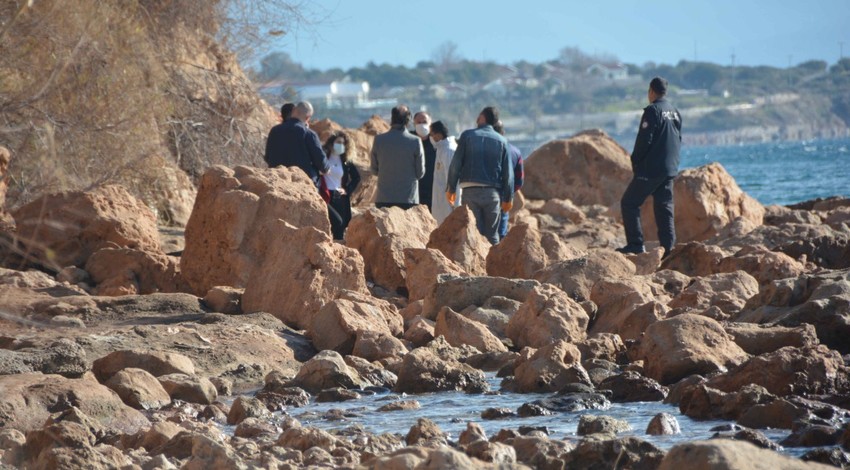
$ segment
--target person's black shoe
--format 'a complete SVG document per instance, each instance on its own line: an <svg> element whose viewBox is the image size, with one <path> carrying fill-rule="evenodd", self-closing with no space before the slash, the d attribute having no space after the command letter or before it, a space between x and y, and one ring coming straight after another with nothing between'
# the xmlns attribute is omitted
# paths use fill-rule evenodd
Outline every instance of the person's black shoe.
<svg viewBox="0 0 850 470"><path fill-rule="evenodd" d="M639 247L629 246L627 244L627 246L616 248L615 251L625 254L641 254L646 252L643 246Z"/></svg>

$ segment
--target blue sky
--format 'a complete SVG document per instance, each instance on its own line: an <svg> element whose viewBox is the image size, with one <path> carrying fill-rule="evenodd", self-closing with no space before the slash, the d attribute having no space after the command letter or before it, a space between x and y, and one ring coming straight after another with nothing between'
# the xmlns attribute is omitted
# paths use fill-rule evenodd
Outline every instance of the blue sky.
<svg viewBox="0 0 850 470"><path fill-rule="evenodd" d="M850 0L680 0L676 2L653 0L603 0L579 2L567 0L490 0L430 0L414 2L402 0L310 0L307 15L318 20L311 28L298 28L273 47L285 51L307 67L322 68L362 66L369 62L411 65L431 58L436 47L448 41L456 42L461 57L508 63L524 60L538 62L556 58L560 49L566 46L578 47L587 53L611 53L627 63L642 64L649 61L673 64L683 59L729 64L734 52L736 64L786 66L814 58L834 63L839 59L839 42L844 42L844 57L850 56Z"/></svg>

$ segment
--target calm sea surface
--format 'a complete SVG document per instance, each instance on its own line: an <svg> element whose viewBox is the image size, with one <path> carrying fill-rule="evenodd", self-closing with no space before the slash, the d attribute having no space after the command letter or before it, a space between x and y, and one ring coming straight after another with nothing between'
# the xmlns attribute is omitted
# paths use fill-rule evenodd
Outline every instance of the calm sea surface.
<svg viewBox="0 0 850 470"><path fill-rule="evenodd" d="M846 197L850 196L850 139L787 142L716 147L683 146L681 169L696 167L717 161L732 175L743 190L765 205L776 204L785 205L812 199L837 195Z"/></svg>

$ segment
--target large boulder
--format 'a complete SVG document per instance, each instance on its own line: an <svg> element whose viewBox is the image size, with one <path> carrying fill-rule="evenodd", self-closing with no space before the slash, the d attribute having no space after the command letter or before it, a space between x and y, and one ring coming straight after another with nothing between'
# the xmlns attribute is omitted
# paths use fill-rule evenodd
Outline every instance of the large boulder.
<svg viewBox="0 0 850 470"><path fill-rule="evenodd" d="M442 358L435 349L427 347L419 347L404 356L398 375L398 379L394 391L401 393L423 393L445 391L451 391L482 392L487 391L488 387L484 373L452 358Z"/></svg>
<svg viewBox="0 0 850 470"><path fill-rule="evenodd" d="M628 152L602 131L582 132L569 139L548 142L530 154L525 161L525 180L523 191L527 197L534 199L568 199L579 205L603 204L608 207L618 201L631 177L631 167Z"/></svg>
<svg viewBox="0 0 850 470"><path fill-rule="evenodd" d="M145 204L134 197L123 187L115 185L106 185L88 192L78 191L45 195L21 207L13 212L16 225L16 239L27 261L58 271L67 266L84 266L91 255L102 248L113 247L129 248L154 253L161 252L155 215Z"/></svg>
<svg viewBox="0 0 850 470"><path fill-rule="evenodd" d="M478 231L475 217L467 206L461 206L452 212L437 229L432 232L426 247L438 250L448 258L456 263L470 275L486 275L486 261L491 245Z"/></svg>
<svg viewBox="0 0 850 470"><path fill-rule="evenodd" d="M560 340L576 343L585 340L589 317L584 309L561 290L551 285L545 284L532 289L517 312L510 320L506 328L506 334L517 347L530 347L539 348Z"/></svg>
<svg viewBox="0 0 850 470"><path fill-rule="evenodd" d="M570 246L563 243L553 233L541 233L537 228L521 223L512 227L505 238L498 244L491 248L486 258L487 274L493 276L528 279L533 278L536 272L546 267L553 262L577 257L581 254Z"/></svg>
<svg viewBox="0 0 850 470"><path fill-rule="evenodd" d="M113 375L126 368L136 368L145 370L155 377L175 373L181 373L189 375L195 375L195 367L191 359L181 354L168 352L154 351L118 350L110 353L94 361L92 369L98 380L103 381L110 379Z"/></svg>
<svg viewBox="0 0 850 470"><path fill-rule="evenodd" d="M433 336L443 336L450 345L457 347L467 345L471 346L483 352L507 352L507 348L487 327L480 323L467 318L455 312L448 307L444 307L438 315Z"/></svg>
<svg viewBox="0 0 850 470"><path fill-rule="evenodd" d="M262 311L270 313L289 325L299 329L307 329L311 327L314 317L324 305L345 291L366 292L363 260L355 250L333 242L330 235L313 227L297 228L284 221L277 221L268 227L275 231L275 237L267 241L266 255L252 271L242 297L242 310L247 313Z"/></svg>
<svg viewBox="0 0 850 470"><path fill-rule="evenodd" d="M0 417L0 427L11 427L25 432L40 429L48 418L54 413L76 407L107 430L131 434L151 424L144 415L124 404L116 394L106 387L100 384L89 374L77 379L69 379L56 375L45 375L38 373L25 373L0 377Z"/></svg>
<svg viewBox="0 0 850 470"><path fill-rule="evenodd" d="M560 288L578 302L590 299L591 291L596 282L603 278L623 278L635 275L635 265L623 255L614 251L606 250L596 250L583 257L557 262L535 273L534 278L540 282L552 284Z"/></svg>
<svg viewBox="0 0 850 470"><path fill-rule="evenodd" d="M85 268L95 286L93 294L102 296L143 295L159 292L173 293L186 291L188 287L180 274L179 259L162 253L150 252L127 248L104 248L93 253L85 264Z"/></svg>
<svg viewBox="0 0 850 470"><path fill-rule="evenodd" d="M429 320L436 320L437 315L442 308L447 306L459 312L472 305L482 306L491 298L495 296L503 297L517 301L524 302L529 293L536 287L541 285L538 281L509 279L494 277L464 277L441 275L424 300L422 309L421 316Z"/></svg>
<svg viewBox="0 0 850 470"><path fill-rule="evenodd" d="M317 350L333 350L343 355L351 354L354 348L356 340L361 333L367 331L394 336L402 335L403 321L395 306L384 300L378 299L366 294L348 291L344 291L340 297L328 303L318 311L308 329L308 334Z"/></svg>
<svg viewBox="0 0 850 470"><path fill-rule="evenodd" d="M668 451L657 470L679 470L684 468L695 470L744 469L751 470L820 470L835 469L831 466L812 462L807 462L769 450L760 448L748 442L725 439L714 439L707 441L695 441L677 445Z"/></svg>
<svg viewBox="0 0 850 470"><path fill-rule="evenodd" d="M726 392L735 391L748 384L761 385L771 393L780 396L806 394L814 395L832 393L847 394L850 390L850 373L839 353L822 345L801 348L785 347L772 352L751 358L737 367L730 370L709 380L706 385Z"/></svg>
<svg viewBox="0 0 850 470"><path fill-rule="evenodd" d="M640 307L657 300L656 299L651 279L646 276L635 276L622 278L604 278L596 282L590 292L590 299L598 308L593 322L589 329L590 333L616 333L626 336L621 330L626 329L630 324L629 319L633 317Z"/></svg>
<svg viewBox="0 0 850 470"><path fill-rule="evenodd" d="M734 341L718 322L706 317L688 314L684 314L653 323L647 328L644 336L641 340L637 353L638 359L644 360L645 375L664 384L669 384L693 374L708 374L720 371L724 371L745 361L749 356Z"/></svg>
<svg viewBox="0 0 850 470"><path fill-rule="evenodd" d="M346 388L360 388L367 385L356 370L346 364L342 356L334 351L327 350L321 352L303 364L290 385L300 387L312 393L317 393L326 389L339 387Z"/></svg>
<svg viewBox="0 0 850 470"><path fill-rule="evenodd" d="M404 250L407 289L409 300L413 301L422 299L431 291L440 274L457 275L465 274L464 269L449 259L441 252L435 249L408 248Z"/></svg>
<svg viewBox="0 0 850 470"><path fill-rule="evenodd" d="M766 285L775 280L801 276L806 270L805 266L800 262L781 252L770 251L762 247L747 247L731 256L720 260L717 266L717 272L732 272L740 270L746 272L758 280L760 285Z"/></svg>
<svg viewBox="0 0 850 470"><path fill-rule="evenodd" d="M517 360L514 370L514 390L521 393L535 393L556 392L561 390L569 384L578 383L591 386L590 378L581 364L581 354L576 346L566 341L557 341L535 351L529 356L522 356Z"/></svg>
<svg viewBox="0 0 850 470"><path fill-rule="evenodd" d="M155 409L163 407L171 402L170 396L156 378L145 370L134 368L127 368L118 372L109 379L104 384L116 393L127 405L137 409Z"/></svg>
<svg viewBox="0 0 850 470"><path fill-rule="evenodd" d="M707 165L680 172L674 183L675 217L676 233L678 242L702 241L713 237L719 233L722 228L739 218L755 226L761 226L765 211L764 207L756 200L742 191L734 180L719 163L712 163ZM648 239L654 239L657 232L651 202L642 209L642 219L644 223L644 232Z"/></svg>
<svg viewBox="0 0 850 470"><path fill-rule="evenodd" d="M727 332L731 334L738 345L749 354L756 356L772 352L787 346L802 348L813 347L819 343L814 326L810 324L805 324L795 327L760 325L749 323L731 322L723 325Z"/></svg>
<svg viewBox="0 0 850 470"><path fill-rule="evenodd" d="M13 350L7 349L0 349L0 375L18 374L28 372L40 372L46 374L57 374L71 378L79 377L89 370L86 357L86 351L77 343L72 340L63 338L46 345L34 345Z"/></svg>
<svg viewBox="0 0 850 470"><path fill-rule="evenodd" d="M208 169L201 179L195 205L185 230L186 245L181 258L181 272L195 294L202 297L214 286L246 287L255 269L269 259L281 262L295 251L288 247L283 251L273 252L267 248L279 237L280 219L295 227L312 227L325 234L330 232L326 205L305 173L299 169L283 167L264 169L241 166L232 169L221 166L215 166Z"/></svg>
<svg viewBox="0 0 850 470"><path fill-rule="evenodd" d="M671 308L685 307L700 310L704 310L710 307L715 306L728 315L736 313L746 305L748 299L759 292L759 285L757 280L742 270L729 273L716 274L697 279L667 305Z"/></svg>
<svg viewBox="0 0 850 470"><path fill-rule="evenodd" d="M380 286L393 291L402 291L406 289L406 277L404 257L404 250L408 248L425 248L431 233L436 227L436 221L425 206L419 205L407 210L395 207L378 209L372 208L353 218L346 232L345 239L346 245L359 251L364 260L366 278Z"/></svg>

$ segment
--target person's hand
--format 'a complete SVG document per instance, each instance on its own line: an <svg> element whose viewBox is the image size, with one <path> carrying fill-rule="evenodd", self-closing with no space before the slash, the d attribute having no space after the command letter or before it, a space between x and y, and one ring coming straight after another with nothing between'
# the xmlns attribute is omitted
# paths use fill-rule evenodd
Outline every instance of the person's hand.
<svg viewBox="0 0 850 470"><path fill-rule="evenodd" d="M345 189L340 187L335 191L337 191L339 195L346 195L346 193Z"/></svg>
<svg viewBox="0 0 850 470"><path fill-rule="evenodd" d="M447 190L446 194L446 198L450 206L455 206L456 196L457 198L456 193L448 192Z"/></svg>
<svg viewBox="0 0 850 470"><path fill-rule="evenodd" d="M510 201L506 201L501 203L501 208L502 212L509 213L513 206L513 203Z"/></svg>

